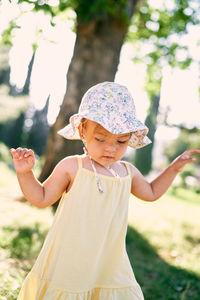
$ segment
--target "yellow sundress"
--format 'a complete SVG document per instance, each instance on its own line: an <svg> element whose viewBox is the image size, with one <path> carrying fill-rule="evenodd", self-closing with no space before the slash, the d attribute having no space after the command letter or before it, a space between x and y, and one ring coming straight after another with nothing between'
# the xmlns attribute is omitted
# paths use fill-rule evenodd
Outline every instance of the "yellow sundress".
<svg viewBox="0 0 200 300"><path fill-rule="evenodd" d="M57 209L52 226L48 233L40 253L32 269L27 276L19 293L18 300L144 300L141 289L136 280L130 264L126 250L125 239L127 229L128 211L128 207L131 185L131 179L129 167L125 162L127 169L127 176L119 178L98 174L105 194L101 194L98 189L94 172L87 169L83 168L81 155L77 157L79 167L73 185L68 193L64 193Z"/></svg>

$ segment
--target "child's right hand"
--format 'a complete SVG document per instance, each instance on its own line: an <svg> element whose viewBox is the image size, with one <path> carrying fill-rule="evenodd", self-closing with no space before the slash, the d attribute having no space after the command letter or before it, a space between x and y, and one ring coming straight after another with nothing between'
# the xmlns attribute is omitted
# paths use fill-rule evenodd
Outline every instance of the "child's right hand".
<svg viewBox="0 0 200 300"><path fill-rule="evenodd" d="M30 171L33 167L35 163L35 156L33 150L19 147L19 148L16 149L12 148L10 150L11 155L12 153L14 165L16 172L21 173L26 173Z"/></svg>

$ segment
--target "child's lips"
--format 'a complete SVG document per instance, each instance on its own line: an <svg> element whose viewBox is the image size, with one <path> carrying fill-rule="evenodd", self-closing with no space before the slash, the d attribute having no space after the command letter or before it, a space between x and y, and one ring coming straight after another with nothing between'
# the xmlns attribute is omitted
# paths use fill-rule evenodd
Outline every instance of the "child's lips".
<svg viewBox="0 0 200 300"><path fill-rule="evenodd" d="M114 159L114 157L112 156L103 156L103 158L108 159Z"/></svg>

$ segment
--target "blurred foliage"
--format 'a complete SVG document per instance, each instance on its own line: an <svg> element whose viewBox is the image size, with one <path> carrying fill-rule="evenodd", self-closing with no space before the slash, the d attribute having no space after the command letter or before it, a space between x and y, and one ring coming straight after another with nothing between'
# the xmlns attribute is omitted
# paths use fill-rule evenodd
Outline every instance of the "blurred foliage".
<svg viewBox="0 0 200 300"><path fill-rule="evenodd" d="M46 104L43 109L39 110L35 110L35 111L32 118L30 119L26 118L26 122L30 120L30 126L26 128L25 126L24 131L26 135L26 139L25 144L26 142L26 147L33 149L39 156L43 154L44 154L47 140L50 128L50 127L47 120L47 114L49 103L49 99L48 97Z"/></svg>
<svg viewBox="0 0 200 300"><path fill-rule="evenodd" d="M200 189L199 187L189 188L181 187L176 185L172 185L167 193L172 196L176 196L175 197L184 201L188 203L188 202L193 203L199 205L200 203L200 199L199 195L200 193Z"/></svg>
<svg viewBox="0 0 200 300"><path fill-rule="evenodd" d="M4 143L0 142L0 161L7 163L5 164L10 164L12 163L12 159L8 148Z"/></svg>
<svg viewBox="0 0 200 300"><path fill-rule="evenodd" d="M7 91L8 91L7 87L2 85L0 88L0 93L1 97L0 102L0 141L10 148L22 147L26 147L31 148L35 151L37 155L42 155L45 150L46 141L48 134L49 130L49 126L47 120L47 113L49 101L48 101L43 109L34 112L32 119L26 117L27 109L27 96L18 96L14 98L6 95ZM5 155L5 148L3 152Z"/></svg>
<svg viewBox="0 0 200 300"><path fill-rule="evenodd" d="M188 67L193 60L188 50L187 44L180 43L179 38L188 32L188 26L200 24L199 16L200 8L200 2L193 0L173 0L171 9L162 0L159 8L152 7L149 0L139 1L132 20L126 39L134 45L134 62L141 62L145 63L147 71L145 90L149 93L151 99L154 95L159 95L162 76L161 71L163 66L167 64L173 67L177 66L184 69ZM119 23L129 23L129 12L128 5L135 5L134 1L120 0L66 0L54 1L41 0L37 1L27 0L18 0L19 5L26 3L31 11L42 11L51 15L51 25L55 25L55 16L67 17L67 12L69 8L75 10L78 21L84 23L91 23L96 21L103 22L109 17L113 17ZM12 36L12 29L17 28L17 21L10 22L10 27L5 34L8 38ZM181 52L185 54L181 58L178 54Z"/></svg>
<svg viewBox="0 0 200 300"><path fill-rule="evenodd" d="M0 124L0 137L1 141L11 148L11 147L15 148L20 146L22 147L26 146L26 135L23 130L25 114L24 112L21 112L19 116L15 119L9 119Z"/></svg>
<svg viewBox="0 0 200 300"><path fill-rule="evenodd" d="M61 0L55 4L52 2L52 5L48 3L49 1L40 0L35 2L28 0L19 0L18 3L28 2L32 6L35 11L43 10L45 12L50 13L52 17L58 16L59 14L63 14L68 8L72 8L76 13L79 20L84 23L89 23L95 21L102 21L106 19L110 16L117 19L118 22L125 23L129 23L129 19L127 7L127 0Z"/></svg>
<svg viewBox="0 0 200 300"><path fill-rule="evenodd" d="M71 0L72 7L74 8L78 18L83 22L90 23L88 22L95 21L102 21L108 18L108 16L111 16L119 22L124 23L129 23L129 17L127 7L127 0Z"/></svg>
<svg viewBox="0 0 200 300"><path fill-rule="evenodd" d="M167 4L163 1L160 9L151 7L148 1L144 1L138 10L134 13L133 21L128 34L127 40L134 44L134 62L140 62L145 63L147 70L147 76L145 89L149 92L150 98L155 95L158 95L160 91L161 79L161 70L164 65L168 65L185 69L189 66L192 61L192 58L188 50L187 44L183 44L180 39L183 35L188 33L188 26L193 25L199 25L200 23L199 17L200 7L200 2L193 0L175 0L171 9L167 8ZM181 58L177 55L181 52L185 54Z"/></svg>
<svg viewBox="0 0 200 300"><path fill-rule="evenodd" d="M18 25L17 26L16 20L11 20L9 23L8 29L7 27L3 32L1 36L0 44L11 46L12 46L13 34L13 29L18 29L22 28Z"/></svg>
<svg viewBox="0 0 200 300"><path fill-rule="evenodd" d="M161 71L163 66L167 64L173 67L177 66L184 69L188 67L193 60L188 50L188 45L180 42L179 38L188 33L189 25L200 25L199 15L200 9L200 2L195 0L174 0L170 9L164 1L161 1L159 8L153 7L148 0L143 1L138 1L138 5L134 12L133 18L126 39L134 45L134 62L141 62L145 63L147 70L146 84L145 88L150 96L150 100L154 96L159 94L162 76ZM136 1L118 0L65 0L55 1L41 0L37 1L27 0L18 0L19 5L26 3L29 6L22 6L25 13L25 9L35 11L42 11L51 15L51 25L55 25L55 16L67 17L67 12L69 8L75 10L78 21L85 23L91 23L96 21L103 22L109 17L115 18L117 22L129 24L129 11L128 6L131 5L135 6ZM19 28L16 21L11 22L9 27L5 33L5 41L11 41L13 28ZM179 52L184 53L183 56L179 56Z"/></svg>
<svg viewBox="0 0 200 300"><path fill-rule="evenodd" d="M27 107L27 100L28 100L27 96L11 97L12 96L8 95L9 91L9 87L8 86L4 84L5 85L0 85L0 124L2 124L10 120L18 118L21 113L26 111Z"/></svg>
<svg viewBox="0 0 200 300"><path fill-rule="evenodd" d="M174 159L185 151L189 149L200 149L200 141L197 134L195 133L191 133L189 134L186 130L182 130L180 133L179 137L173 141L167 146L166 146L164 150L164 154L167 158L169 163L170 162L174 160ZM179 185L180 186L184 188L188 188L194 190L194 192L199 193L200 191L200 185L195 178L198 174L198 170L200 166L200 160L199 156L194 154L193 157L195 157L196 161L191 164L186 165L182 172L179 175L181 181ZM192 183L188 183L187 177L192 179ZM174 190L175 194L176 190Z"/></svg>
<svg viewBox="0 0 200 300"><path fill-rule="evenodd" d="M10 119L5 122L0 123L0 140L4 143L10 148L24 147L33 149L37 155L42 155L45 150L46 142L49 131L49 126L46 119L46 113L44 113L44 110L34 112L36 113L31 121L32 126L30 127L28 131L24 128L25 114L24 112L21 112L19 116L15 119Z"/></svg>
<svg viewBox="0 0 200 300"><path fill-rule="evenodd" d="M167 158L169 163L170 162L172 161L183 152L189 149L200 149L200 140L198 134L193 133L195 134L190 133L190 135L186 130L182 130L180 133L179 137L171 142L170 144L165 147L164 152L164 154ZM193 163L200 166L200 159L197 155L196 158L197 158L196 162Z"/></svg>
<svg viewBox="0 0 200 300"><path fill-rule="evenodd" d="M152 152L154 140L154 136L157 126L157 113L152 118L151 113L153 102L155 97L160 98L160 91L162 80L162 70L164 66L178 67L184 69L190 66L193 59L190 54L187 43L180 39L188 33L189 26L194 25L199 25L200 21L199 20L200 3L194 0L181 0L179 1L172 1L171 8L167 7L168 4L163 1L161 1L159 8L153 7L149 1L143 1L140 7L134 14L127 38L128 42L132 43L133 53L133 61L136 63L141 63L145 64L146 72L145 84L144 88L147 92L150 100L150 105L145 123L150 130L148 135L152 141L151 145L137 151L135 156L134 161L139 170L144 174L148 174L152 167Z"/></svg>
<svg viewBox="0 0 200 300"><path fill-rule="evenodd" d="M9 67L9 54L10 46L3 44L4 45L0 45L0 75L2 70L7 70ZM1 85L1 80L0 83Z"/></svg>
<svg viewBox="0 0 200 300"><path fill-rule="evenodd" d="M25 97L18 97L14 98L7 95L8 90L8 86L2 85L0 87L0 97L1 95L0 102L0 141L5 144L9 147L15 147L18 145L23 145L24 134L23 133L23 128L25 112L27 105L27 98Z"/></svg>
<svg viewBox="0 0 200 300"><path fill-rule="evenodd" d="M10 70L9 63L9 56L10 46L3 44L5 45L0 45L0 85L3 84L9 85Z"/></svg>

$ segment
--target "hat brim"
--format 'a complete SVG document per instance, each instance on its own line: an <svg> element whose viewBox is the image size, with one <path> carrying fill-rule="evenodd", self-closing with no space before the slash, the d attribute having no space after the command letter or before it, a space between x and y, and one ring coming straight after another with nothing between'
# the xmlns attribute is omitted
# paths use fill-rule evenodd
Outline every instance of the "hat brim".
<svg viewBox="0 0 200 300"><path fill-rule="evenodd" d="M80 124L82 119L85 118L89 119L95 122L97 122L96 121L87 116L87 112L83 112L85 113L74 114L70 119L70 123L66 126L57 132L58 134L67 139L72 140L77 140L81 139L80 137L78 128ZM129 141L128 145L131 147L136 149L141 148L151 143L151 140L147 137L148 129L142 122L136 119L135 120L136 125L137 123L137 128L134 127L132 131L131 129L127 132L131 132L132 134ZM128 131L124 132L119 131L121 132L115 132L112 134L119 134L128 133L126 132ZM105 126L104 128L110 132Z"/></svg>

